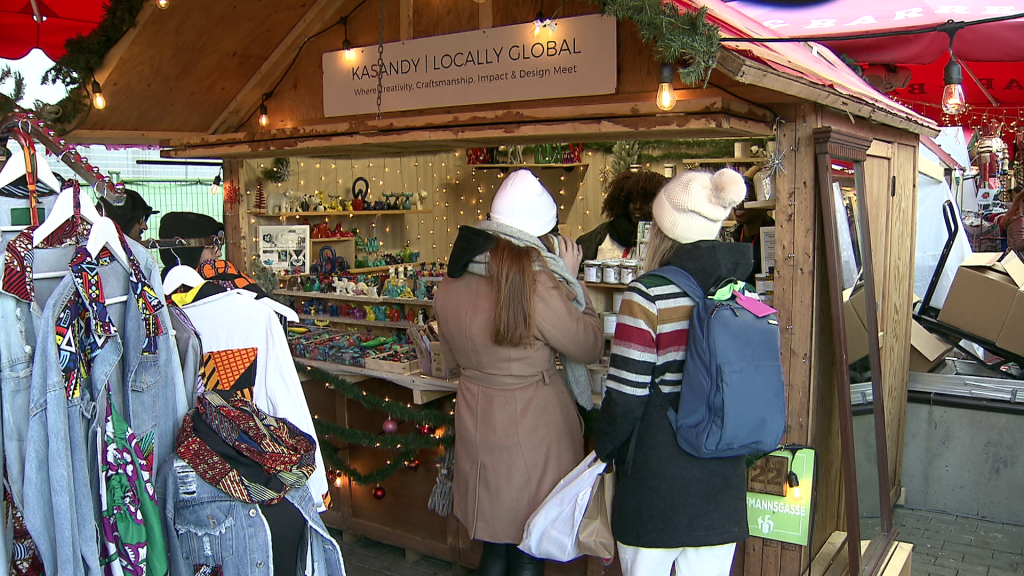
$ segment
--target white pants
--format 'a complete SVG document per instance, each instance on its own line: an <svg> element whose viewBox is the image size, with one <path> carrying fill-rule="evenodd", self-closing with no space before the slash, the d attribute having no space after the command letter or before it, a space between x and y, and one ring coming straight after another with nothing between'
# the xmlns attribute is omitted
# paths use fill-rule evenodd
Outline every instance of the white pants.
<svg viewBox="0 0 1024 576"><path fill-rule="evenodd" d="M617 542L620 564L623 576L671 576L674 564L675 568L674 576L729 576L733 560L736 544L732 543L718 546L668 549L662 548L642 548L629 546Z"/></svg>

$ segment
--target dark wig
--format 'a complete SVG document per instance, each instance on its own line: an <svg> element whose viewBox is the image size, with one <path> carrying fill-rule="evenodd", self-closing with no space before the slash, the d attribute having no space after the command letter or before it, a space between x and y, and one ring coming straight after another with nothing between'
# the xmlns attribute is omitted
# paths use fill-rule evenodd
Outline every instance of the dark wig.
<svg viewBox="0 0 1024 576"><path fill-rule="evenodd" d="M628 216L630 211L630 204L638 200L641 204L652 205L658 193L667 181L666 177L658 173L647 170L640 170L636 172L630 171L624 172L615 177L609 184L607 194L602 205L602 212L608 219L613 219L619 216Z"/></svg>

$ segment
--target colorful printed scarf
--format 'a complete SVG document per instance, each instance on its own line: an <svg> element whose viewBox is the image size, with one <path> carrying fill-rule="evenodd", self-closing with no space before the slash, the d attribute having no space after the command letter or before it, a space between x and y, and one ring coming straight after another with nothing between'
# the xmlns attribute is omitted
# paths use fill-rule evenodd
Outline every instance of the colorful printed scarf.
<svg viewBox="0 0 1024 576"><path fill-rule="evenodd" d="M154 430L139 440L121 415L111 405L108 388L103 434L99 446L100 474L100 499L102 524L101 563L107 576L162 576L169 571L160 511L152 482Z"/></svg>
<svg viewBox="0 0 1024 576"><path fill-rule="evenodd" d="M202 479L240 501L256 504L277 504L291 489L303 486L315 469L315 445L312 438L286 420L270 416L241 396L234 396L227 400L214 391L197 397L197 406L186 414L176 442L176 453L197 472ZM197 436L194 429L194 418L200 418L227 444L249 459L260 465L265 473L281 482L282 488L276 491L247 479Z"/></svg>

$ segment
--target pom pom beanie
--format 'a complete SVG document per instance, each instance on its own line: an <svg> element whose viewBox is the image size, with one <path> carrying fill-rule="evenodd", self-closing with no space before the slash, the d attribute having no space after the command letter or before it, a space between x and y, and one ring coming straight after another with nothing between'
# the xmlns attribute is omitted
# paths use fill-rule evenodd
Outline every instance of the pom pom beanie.
<svg viewBox="0 0 1024 576"><path fill-rule="evenodd" d="M729 216L731 209L742 202L746 198L747 189L742 175L731 169L723 169L713 174L700 171L687 171L675 177L664 186L653 203L653 215L659 229L670 238L683 244L704 240L713 240L718 236L722 222Z"/></svg>

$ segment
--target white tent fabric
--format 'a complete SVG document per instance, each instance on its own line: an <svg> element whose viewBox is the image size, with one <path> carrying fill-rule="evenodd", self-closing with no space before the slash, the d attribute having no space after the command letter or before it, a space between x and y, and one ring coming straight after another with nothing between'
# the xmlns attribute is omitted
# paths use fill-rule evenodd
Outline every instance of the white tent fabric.
<svg viewBox="0 0 1024 576"><path fill-rule="evenodd" d="M943 205L946 200L952 200L955 209L959 230L930 305L940 309L944 302L958 267L972 252L969 241L961 223L960 210L947 183L943 181L938 181L919 173L916 240L914 292L923 299L933 275L943 248L948 236L943 216Z"/></svg>

